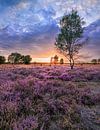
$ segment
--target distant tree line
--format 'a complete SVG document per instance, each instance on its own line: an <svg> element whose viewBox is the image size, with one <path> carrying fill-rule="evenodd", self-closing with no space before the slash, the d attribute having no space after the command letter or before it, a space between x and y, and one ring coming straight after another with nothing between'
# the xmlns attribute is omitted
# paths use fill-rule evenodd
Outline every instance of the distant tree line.
<svg viewBox="0 0 100 130"><path fill-rule="evenodd" d="M53 57L51 57L51 63L58 64L58 63L63 64L64 64L64 59L62 57L59 61L59 57L56 55Z"/></svg>
<svg viewBox="0 0 100 130"><path fill-rule="evenodd" d="M8 59L7 57L8 62L6 62L6 58L4 56L0 56L0 64L10 63L13 64L31 64L29 63L33 60L32 59L30 55L21 55L20 53L14 52L16 53L11 53L8 57ZM60 64L64 64L64 59L62 58L58 59L60 58L56 55L54 57L51 57L51 60L53 58L53 62L52 60L51 63L58 64L59 63ZM91 62L93 64L100 64L100 58L96 59L92 59Z"/></svg>
<svg viewBox="0 0 100 130"><path fill-rule="evenodd" d="M59 58L56 54L53 58L53 63L56 64L61 63L59 64L64 64L64 59L62 57L59 61ZM90 62L93 64L100 64L100 58L98 59L92 59Z"/></svg>
<svg viewBox="0 0 100 130"><path fill-rule="evenodd" d="M21 64L19 63L26 64L30 64L30 63L32 59L30 55L21 55L20 53L14 52L16 53L12 53L9 55L7 61L8 59L8 63L15 64ZM4 56L0 56L0 64L4 64L6 62L6 58Z"/></svg>
<svg viewBox="0 0 100 130"><path fill-rule="evenodd" d="M92 59L91 62L93 64L100 64L100 58L98 59Z"/></svg>

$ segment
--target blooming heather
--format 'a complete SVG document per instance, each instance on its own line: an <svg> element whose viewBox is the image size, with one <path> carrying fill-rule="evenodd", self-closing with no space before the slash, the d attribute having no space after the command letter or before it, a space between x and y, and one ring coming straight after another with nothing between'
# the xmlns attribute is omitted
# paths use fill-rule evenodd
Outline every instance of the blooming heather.
<svg viewBox="0 0 100 130"><path fill-rule="evenodd" d="M88 129L86 130L92 129L92 125L88 125L86 129L84 123L82 120L81 113L81 109L85 107L92 107L96 105L99 105L100 99L100 97L98 91L94 87L87 85L92 82L95 83L99 83L100 81L100 69L94 69L96 70L88 69L77 68L73 70L70 70L66 67L61 66L53 67L55 66L50 67L46 66L48 67L43 67L23 68L19 68L0 70L0 129L3 130L51 130L55 129L60 130L74 130L80 129L78 130L84 129L82 130Z"/></svg>

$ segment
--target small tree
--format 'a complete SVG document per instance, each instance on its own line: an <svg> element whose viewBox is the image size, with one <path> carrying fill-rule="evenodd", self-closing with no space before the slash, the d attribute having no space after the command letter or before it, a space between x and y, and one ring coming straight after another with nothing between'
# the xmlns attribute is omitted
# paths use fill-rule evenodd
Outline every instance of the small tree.
<svg viewBox="0 0 100 130"><path fill-rule="evenodd" d="M27 55L23 57L23 63L25 64L29 64L31 62L32 58L31 59L30 55Z"/></svg>
<svg viewBox="0 0 100 130"><path fill-rule="evenodd" d="M3 56L0 56L0 64L4 64L6 60L7 59Z"/></svg>
<svg viewBox="0 0 100 130"><path fill-rule="evenodd" d="M56 54L54 57L54 64L57 64L58 62L58 58L59 58Z"/></svg>
<svg viewBox="0 0 100 130"><path fill-rule="evenodd" d="M22 61L22 55L21 54L16 52L17 53L11 53L8 57L8 62L11 63L15 64L23 62Z"/></svg>
<svg viewBox="0 0 100 130"><path fill-rule="evenodd" d="M64 64L64 61L62 57L60 60L60 64Z"/></svg>
<svg viewBox="0 0 100 130"><path fill-rule="evenodd" d="M98 59L98 64L100 64L100 59Z"/></svg>
<svg viewBox="0 0 100 130"><path fill-rule="evenodd" d="M82 46L82 43L79 43L79 41L82 35L83 31L82 24L83 26L84 22L77 13L77 11L71 10L73 11L69 14L64 16L63 17L60 22L60 26L61 32L59 33L57 39L56 37L56 42L55 44L58 50L69 60L71 69L73 69L74 65L75 55L78 54L79 50Z"/></svg>
<svg viewBox="0 0 100 130"><path fill-rule="evenodd" d="M91 63L96 64L97 64L98 60L97 62L97 59L93 59L92 58Z"/></svg>

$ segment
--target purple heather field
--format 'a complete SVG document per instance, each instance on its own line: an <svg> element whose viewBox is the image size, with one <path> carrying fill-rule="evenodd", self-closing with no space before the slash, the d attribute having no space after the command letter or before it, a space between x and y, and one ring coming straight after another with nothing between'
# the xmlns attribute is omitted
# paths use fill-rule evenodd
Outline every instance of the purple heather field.
<svg viewBox="0 0 100 130"><path fill-rule="evenodd" d="M0 0L0 130L100 130L100 0Z"/></svg>
<svg viewBox="0 0 100 130"><path fill-rule="evenodd" d="M62 66L34 66L36 67L24 68L26 67L4 68L0 68L0 130L100 130L100 73L100 67L77 67L71 71L68 67Z"/></svg>

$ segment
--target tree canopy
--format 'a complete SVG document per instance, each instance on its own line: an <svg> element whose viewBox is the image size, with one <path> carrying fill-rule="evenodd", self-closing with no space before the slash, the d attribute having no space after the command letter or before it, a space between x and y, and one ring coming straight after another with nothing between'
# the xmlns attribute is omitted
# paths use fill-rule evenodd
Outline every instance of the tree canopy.
<svg viewBox="0 0 100 130"><path fill-rule="evenodd" d="M21 53L14 52L16 53L11 53L8 57L8 62L11 63L16 64L20 63L29 64L32 59L30 56L31 55L26 55L26 56L19 54Z"/></svg>
<svg viewBox="0 0 100 130"><path fill-rule="evenodd" d="M31 59L30 55L27 55L23 57L23 63L25 64L29 64L31 62L32 58Z"/></svg>
<svg viewBox="0 0 100 130"><path fill-rule="evenodd" d="M64 64L64 59L62 57L60 60L60 64Z"/></svg>
<svg viewBox="0 0 100 130"><path fill-rule="evenodd" d="M57 64L58 62L59 57L56 55L54 57L54 64Z"/></svg>
<svg viewBox="0 0 100 130"><path fill-rule="evenodd" d="M7 59L3 56L0 56L0 64L4 64L6 60Z"/></svg>

